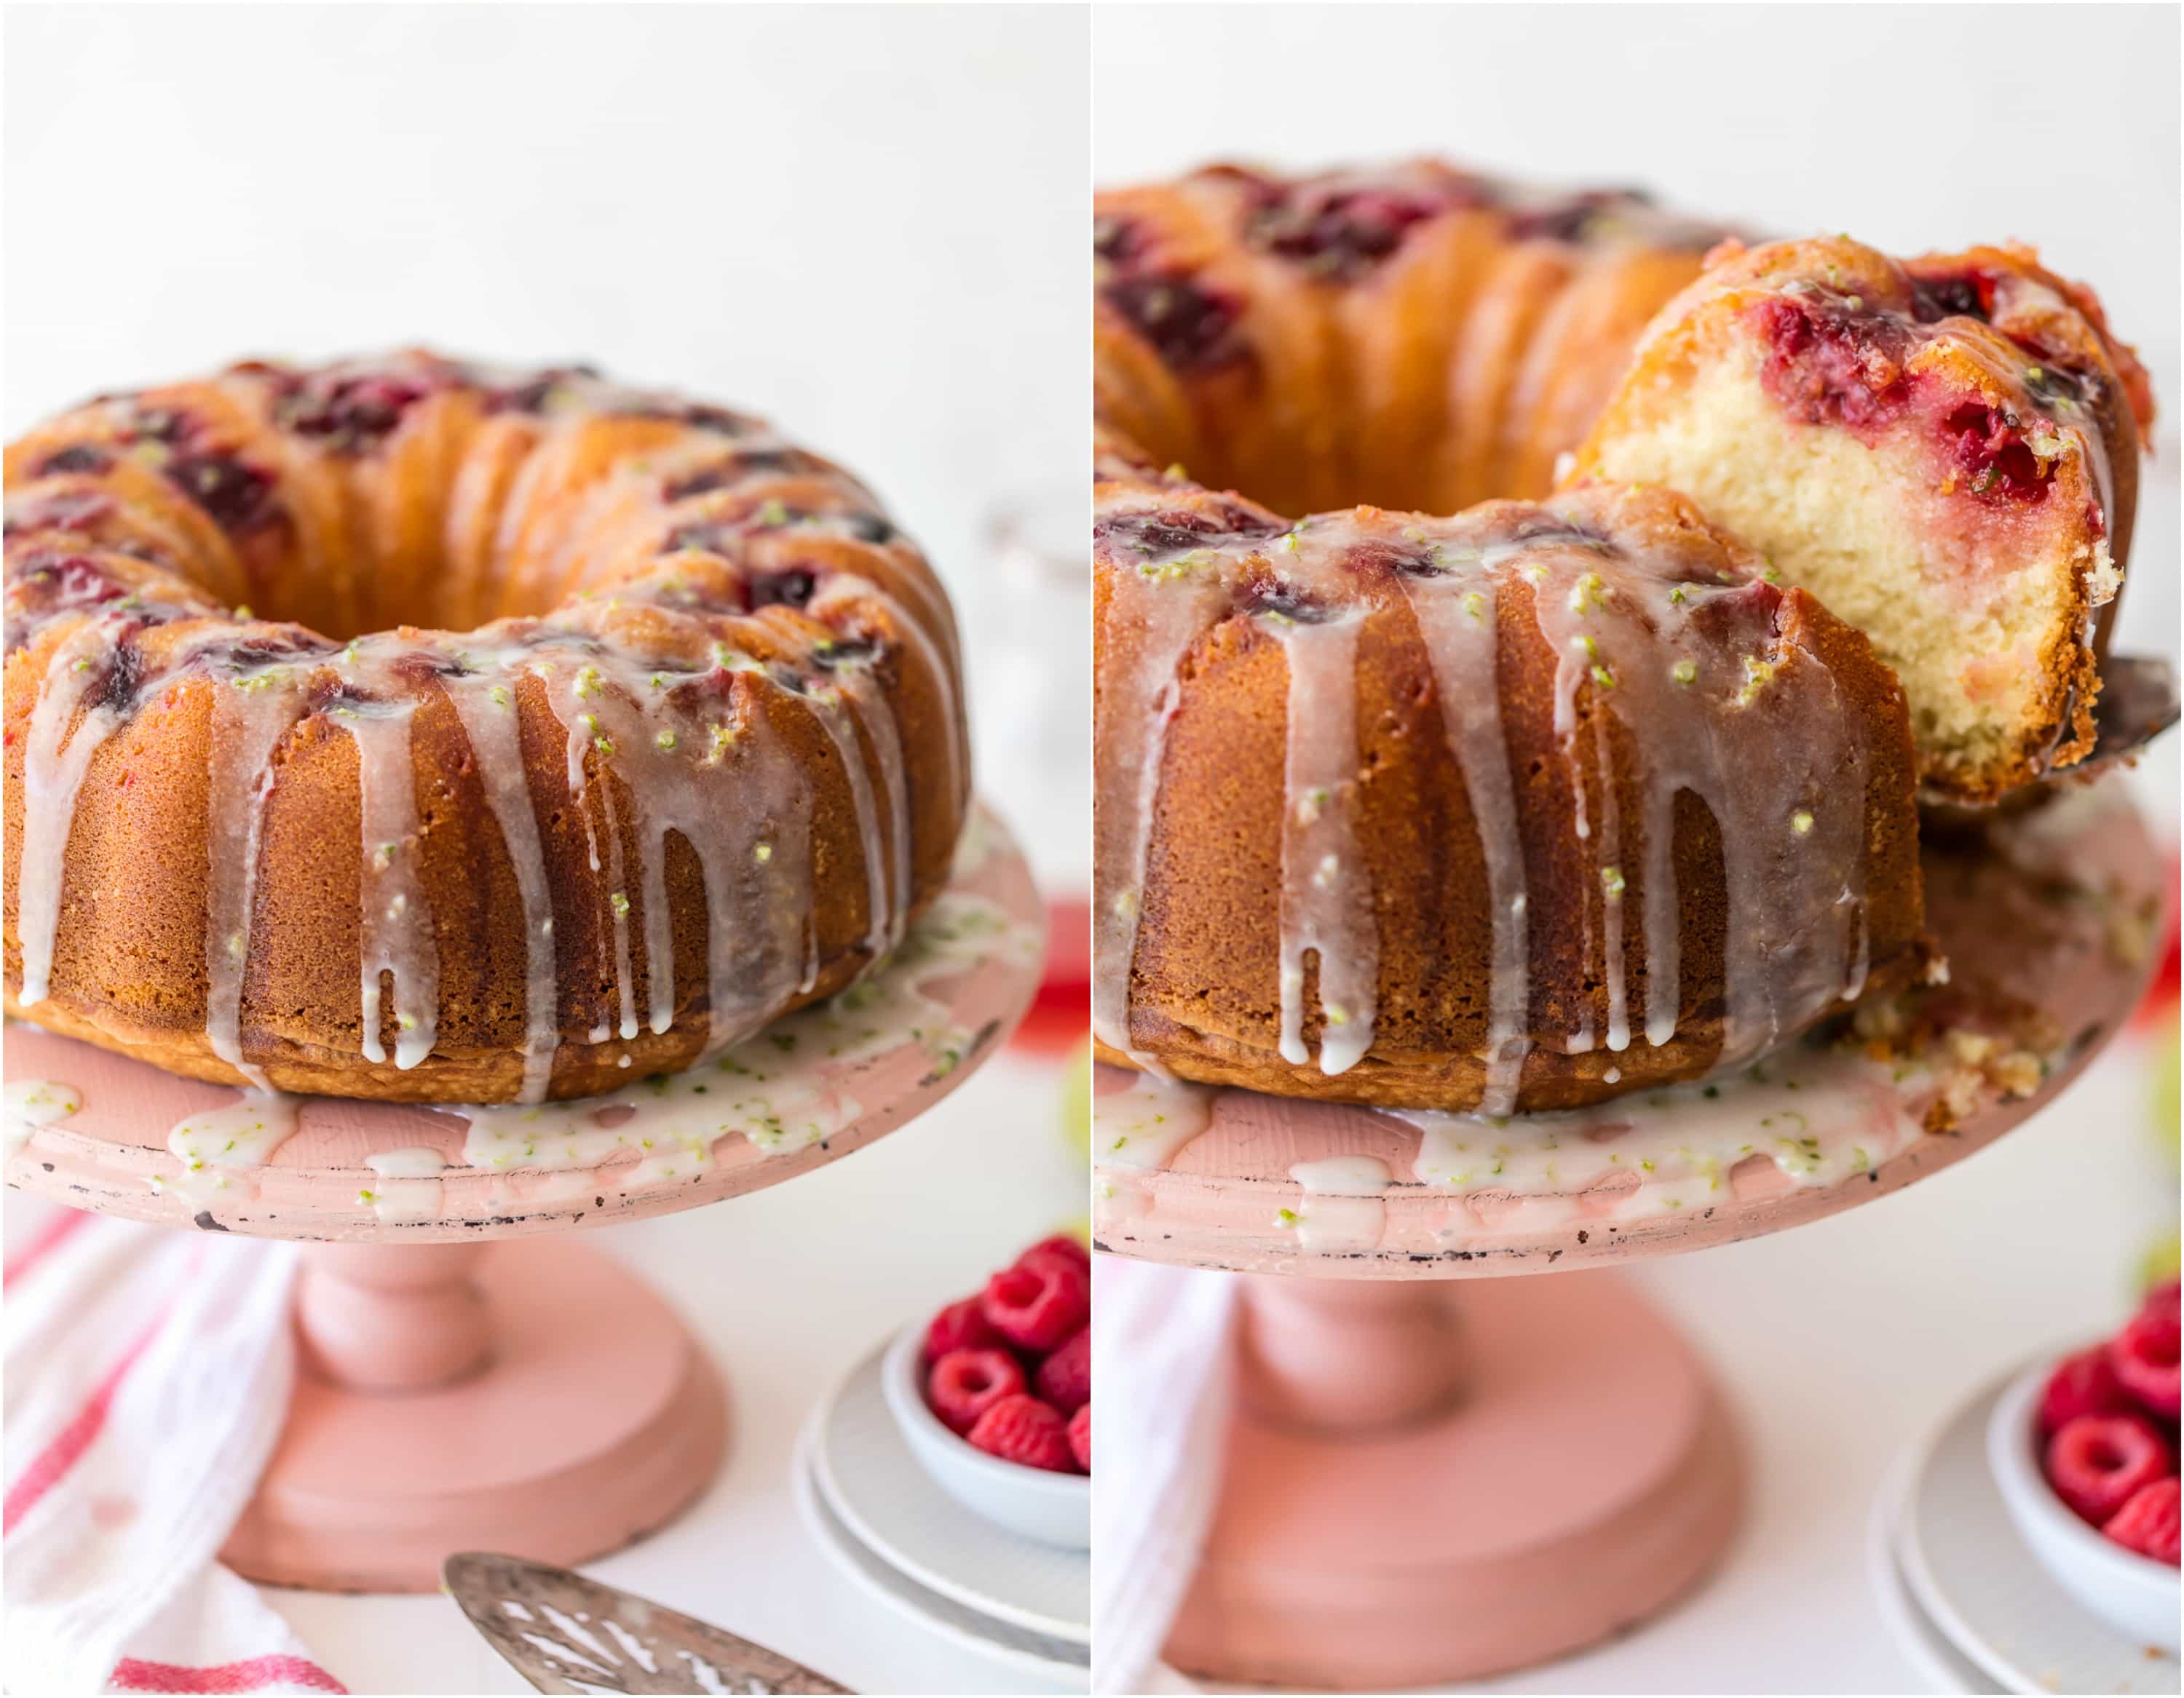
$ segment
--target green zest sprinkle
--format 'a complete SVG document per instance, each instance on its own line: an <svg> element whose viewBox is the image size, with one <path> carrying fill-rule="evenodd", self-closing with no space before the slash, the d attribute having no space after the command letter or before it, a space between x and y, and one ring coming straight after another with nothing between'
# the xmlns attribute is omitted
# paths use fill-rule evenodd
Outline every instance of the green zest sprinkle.
<svg viewBox="0 0 2184 1698"><path fill-rule="evenodd" d="M1141 576L1155 582L1172 582L1197 569L1212 564L1211 557L1205 550L1195 550L1159 563L1150 561L1140 564L1139 570Z"/></svg>
<svg viewBox="0 0 2184 1698"><path fill-rule="evenodd" d="M754 852L755 860L760 864L766 864L771 860L773 852L772 846L767 843L761 843L755 846Z"/></svg>
<svg viewBox="0 0 2184 1698"><path fill-rule="evenodd" d="M664 730L656 734L655 740L655 746L664 751L672 750L677 746L678 739L676 732L671 730Z"/></svg>
<svg viewBox="0 0 2184 1698"><path fill-rule="evenodd" d="M617 917L626 917L630 911L631 905L625 894L619 890L610 894L610 904Z"/></svg>
<svg viewBox="0 0 2184 1698"><path fill-rule="evenodd" d="M507 687L503 685L493 685L489 691L489 697L495 705L504 708L510 705L512 695Z"/></svg>
<svg viewBox="0 0 2184 1698"><path fill-rule="evenodd" d="M1697 675L1697 670L1694 661L1686 659L1674 662L1670 670L1670 676L1678 685L1688 686L1695 682Z"/></svg>
<svg viewBox="0 0 2184 1698"><path fill-rule="evenodd" d="M1485 608L1485 598L1480 593L1475 591L1465 593L1462 604L1467 615L1475 620L1482 619Z"/></svg>
<svg viewBox="0 0 2184 1698"><path fill-rule="evenodd" d="M1605 665L1596 664L1591 669L1591 675L1596 686L1603 690L1615 688L1618 682L1613 673Z"/></svg>
<svg viewBox="0 0 2184 1698"><path fill-rule="evenodd" d="M1599 573L1588 571L1580 576L1571 593L1569 604L1572 610L1582 615L1604 604L1610 593Z"/></svg>
<svg viewBox="0 0 2184 1698"><path fill-rule="evenodd" d="M1793 832L1799 836L1809 835L1814 827L1815 816L1808 810L1801 809L1793 813L1791 822Z"/></svg>
<svg viewBox="0 0 2184 1698"><path fill-rule="evenodd" d="M1626 888L1625 877L1619 866L1603 866L1600 871L1600 877L1603 890L1609 901L1619 900Z"/></svg>

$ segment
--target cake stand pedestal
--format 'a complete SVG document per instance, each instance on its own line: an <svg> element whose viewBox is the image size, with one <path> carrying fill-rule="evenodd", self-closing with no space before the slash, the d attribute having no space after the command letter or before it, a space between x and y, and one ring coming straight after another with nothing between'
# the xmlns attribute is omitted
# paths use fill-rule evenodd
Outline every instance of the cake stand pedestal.
<svg viewBox="0 0 2184 1698"><path fill-rule="evenodd" d="M920 951L920 933L874 983L920 998L919 1035L818 1010L790 1017L710 1067L597 1101L578 1125L549 1110L529 1151L521 1131L477 1166L465 1161L472 1130L463 1113L427 1105L302 1099L297 1130L257 1166L190 1168L168 1145L182 1121L235 1103L234 1089L182 1078L24 1025L9 1030L3 1066L10 1088L45 1081L79 1105L48 1124L10 1121L7 1183L68 1206L218 1233L305 1240L295 1299L298 1371L283 1437L222 1557L253 1580L326 1590L420 1592L437 1589L440 1562L451 1550L488 1548L567 1567L593 1559L658 1528L697 1498L718 1472L727 1429L722 1382L670 1304L604 1253L566 1237L574 1228L646 1218L766 1188L842 1158L908 1122L945 1095L999 1049L1035 994L1041 954L1042 908L1021 853L991 816L979 815L930 923L949 927L948 947ZM614 1137L655 1090L679 1092L695 1134L668 1156Z"/></svg>
<svg viewBox="0 0 2184 1698"><path fill-rule="evenodd" d="M2119 789L2105 784L1977 833L1947 834L1925 854L1929 921L1952 964L1947 988L1915 994L1884 1061L1853 1049L1796 1046L1744 1072L1580 1114L1488 1127L1234 1091L1158 1086L1101 1068L1094 1236L1101 1250L1242 1275L1239 1395L1220 1497L1199 1572L1167 1644L1169 1662L1202 1678L1314 1690L1381 1690L1463 1681L1540 1662L1633 1628L1694 1585L1720 1557L1738 1524L1742 1466L1732 1419L1706 1370L1674 1329L1607 1265L1768 1233L1871 1200L1964 1158L2051 1102L2126 1022L2147 982L2168 899L2164 860ZM1123 1165L1122 1155L1150 1140L1160 1148L1148 1166ZM1555 1280L1486 1278L1586 1269Z"/></svg>

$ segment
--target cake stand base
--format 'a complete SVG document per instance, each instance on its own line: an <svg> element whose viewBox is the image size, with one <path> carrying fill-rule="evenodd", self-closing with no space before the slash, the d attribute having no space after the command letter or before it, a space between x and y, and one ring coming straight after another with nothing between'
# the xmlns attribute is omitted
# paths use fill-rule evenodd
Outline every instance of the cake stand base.
<svg viewBox="0 0 2184 1698"><path fill-rule="evenodd" d="M257 1582L332 1591L436 1591L443 1560L454 1550L483 1548L571 1567L610 1552L661 1526L696 1499L717 1473L725 1445L725 1403L719 1378L674 1311L610 1257L578 1243L530 1239L461 1244L310 1245L297 1300L300 1361L287 1428L254 1500L221 1553L226 1564Z"/></svg>
<svg viewBox="0 0 2184 1698"><path fill-rule="evenodd" d="M1312 1690L1384 1690L1466 1680L1538 1663L1634 1627L1692 1586L1718 1559L1736 1529L1742 1473L1730 1419L1701 1365L1672 1328L1615 1274L1591 1272L1554 1278L1386 1284L1248 1277L1242 1404L1231 1438L1223 1492L1201 1569L1166 1647L1172 1664L1201 1678Z"/></svg>

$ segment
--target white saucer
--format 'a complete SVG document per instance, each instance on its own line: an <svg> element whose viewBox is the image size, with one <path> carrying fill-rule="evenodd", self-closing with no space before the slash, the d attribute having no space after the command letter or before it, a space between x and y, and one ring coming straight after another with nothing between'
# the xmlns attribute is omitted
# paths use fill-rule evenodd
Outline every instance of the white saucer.
<svg viewBox="0 0 2184 1698"><path fill-rule="evenodd" d="M2049 1578L2011 1524L1986 1459L1986 1430L1990 1410L2007 1381L1998 1381L1957 1409L1891 1472L1875 1509L1875 1544L1885 1538L1886 1549L1869 1551L1883 1612L1930 1679L1944 1672L1957 1683L1942 1690L2024 1693L2177 1693L2180 1674L2177 1659L2125 1639L2080 1606ZM1924 1654L1908 1634L1922 1623L1945 1641L1949 1659ZM1898 1573L1911 1614L1892 1611L1888 1571Z"/></svg>
<svg viewBox="0 0 2184 1698"><path fill-rule="evenodd" d="M864 1546L913 1581L983 1616L1083 1646L1089 1644L1089 1561L1087 1553L1034 1542L985 1519L943 1491L917 1461L888 1406L882 1378L884 1344L858 1363L822 1404L812 1420L812 1473L827 1506Z"/></svg>
<svg viewBox="0 0 2184 1698"><path fill-rule="evenodd" d="M1865 1552L1868 1573L1881 1614L1893 1640L1934 1692L1947 1694L1997 1695L2004 1690L1956 1648L1913 1596L1897 1560L1897 1516L1919 1456L1912 1451L1897 1459L1876 1496L1869 1523Z"/></svg>
<svg viewBox="0 0 2184 1698"><path fill-rule="evenodd" d="M853 1577L894 1607L951 1640L1073 1690L1084 1690L1089 1669L1089 1557L1024 1539L984 1520L944 1494L916 1462L886 1407L878 1373L883 1347L862 1360L815 1410L800 1439L795 1468L797 1497L816 1538Z"/></svg>
<svg viewBox="0 0 2184 1698"><path fill-rule="evenodd" d="M983 1615L924 1587L894 1568L857 1539L825 1500L814 1478L812 1450L816 1430L808 1426L799 1444L794 1473L794 1494L808 1528L826 1552L867 1592L950 1641L1072 1691L1084 1691L1089 1682L1089 1651L1085 1646L1032 1632Z"/></svg>

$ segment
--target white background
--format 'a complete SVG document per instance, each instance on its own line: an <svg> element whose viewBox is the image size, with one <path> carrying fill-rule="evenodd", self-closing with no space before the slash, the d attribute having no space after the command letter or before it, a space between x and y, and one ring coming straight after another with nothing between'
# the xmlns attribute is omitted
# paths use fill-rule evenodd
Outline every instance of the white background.
<svg viewBox="0 0 2184 1698"><path fill-rule="evenodd" d="M6 19L4 420L8 432L98 390L201 371L254 351L307 358L417 342L511 360L595 359L611 372L749 407L862 474L933 554L966 617L984 789L1034 842L1055 883L1089 861L1084 613L1011 619L981 536L984 513L1014 488L1062 485L1072 547L1082 541L1089 402L1085 14L1025 8L257 7L14 9ZM1051 1070L1000 1061L929 1117L849 1161L759 1196L608 1233L606 1241L677 1304L729 1378L734 1428L727 1468L694 1512L591 1573L763 1640L865 1692L1011 1690L1021 1679L886 1612L841 1576L798 1522L787 1472L796 1428L833 1381L896 1327L978 1287L988 1272L1084 1209L1083 1155L1061 1140ZM325 1665L359 1694L525 1690L445 1601L271 1594ZM1047 689L1028 696L986 685L995 664ZM1042 788L1024 779L1026 750L1045 754ZM1043 743L1022 733L1045 702ZM11 1228L36 1206L9 1196Z"/></svg>
<svg viewBox="0 0 2184 1698"><path fill-rule="evenodd" d="M1843 230L1882 248L1910 252L2021 237L2064 273L2091 279L2151 369L2162 409L2117 636L2119 647L2175 655L2178 627L2179 298L2178 14L2170 7L1101 7L1095 13L1095 162L1101 184L1128 183L1222 157L1307 167L1428 153L1546 181L1649 185L1664 201L1786 233ZM1864 1574L1861 1545L1875 1485L1893 1456L1988 1378L2049 1341L2099 1331L2117 1313L2137 1253L2176 1211L2176 1179L2153 1127L2142 1053L2135 1046L2101 1064L2064 1103L1959 1168L1877 1205L1775 1238L1650 1265L1638 1276L1664 1297L1711 1357L1740 1410L1755 1500L1723 1573L1690 1603L1608 1648L1487 1688L1525 1692L1885 1692L1922 1690L1919 1677L1888 1640ZM2174 822L2177 737L2138 775L2154 813Z"/></svg>

